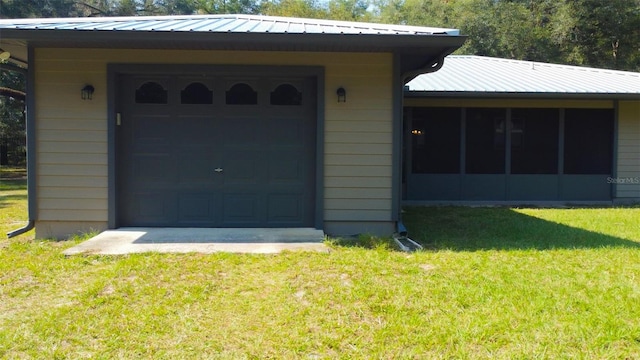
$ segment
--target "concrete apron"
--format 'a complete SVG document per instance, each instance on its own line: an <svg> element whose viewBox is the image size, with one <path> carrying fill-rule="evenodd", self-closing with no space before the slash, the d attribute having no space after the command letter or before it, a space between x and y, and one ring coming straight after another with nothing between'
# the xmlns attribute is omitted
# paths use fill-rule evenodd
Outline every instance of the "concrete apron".
<svg viewBox="0 0 640 360"><path fill-rule="evenodd" d="M65 255L94 254L114 255L149 252L170 253L213 253L218 252L241 253L278 253L282 251L305 251L328 252L329 248L324 243L324 231L308 228L284 228L280 229L268 228L133 228L121 228L113 230L107 230L88 240L63 252Z"/></svg>

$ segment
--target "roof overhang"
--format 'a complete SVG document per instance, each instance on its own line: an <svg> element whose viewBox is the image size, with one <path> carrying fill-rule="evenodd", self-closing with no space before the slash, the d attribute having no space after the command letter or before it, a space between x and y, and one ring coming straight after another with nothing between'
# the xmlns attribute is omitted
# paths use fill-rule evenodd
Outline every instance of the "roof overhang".
<svg viewBox="0 0 640 360"><path fill-rule="evenodd" d="M467 37L458 35L457 31L434 33L398 32L385 32L377 33L367 32L319 33L302 32L208 31L175 31L141 30L129 28L113 30L52 28L47 26L40 27L0 26L0 47L12 53L12 57L27 60L27 46L57 48L90 48L208 50L274 51L345 52L385 52L401 54L402 60L402 72L415 70L427 63L447 56L461 46ZM337 24L355 24L346 22L331 22ZM52 19L40 19L49 23ZM398 25L399 30L405 28Z"/></svg>
<svg viewBox="0 0 640 360"><path fill-rule="evenodd" d="M453 98L462 99L534 99L545 100L543 99L554 100L562 99L571 100L640 100L640 94L628 93L572 93L550 92L545 93L537 92L479 92L433 91L418 91L404 90L404 98L445 98L449 99Z"/></svg>

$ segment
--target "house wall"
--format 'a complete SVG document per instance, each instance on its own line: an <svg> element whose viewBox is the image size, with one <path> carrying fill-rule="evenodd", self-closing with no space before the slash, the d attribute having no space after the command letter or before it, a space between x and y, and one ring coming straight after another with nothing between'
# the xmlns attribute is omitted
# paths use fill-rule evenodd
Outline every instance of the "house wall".
<svg viewBox="0 0 640 360"><path fill-rule="evenodd" d="M616 191L616 197L623 201L631 199L640 200L640 101L620 101L618 105L618 141Z"/></svg>
<svg viewBox="0 0 640 360"><path fill-rule="evenodd" d="M107 63L290 65L324 66L325 70L325 87L324 220L326 233L391 232L392 228L392 67L392 54L353 53L313 53L150 50L76 49L35 49L36 140L37 212L36 237L64 237L73 232L106 229L108 220ZM92 101L83 101L80 97L80 90L87 83L96 87ZM347 90L347 103L337 103L336 89L342 86Z"/></svg>

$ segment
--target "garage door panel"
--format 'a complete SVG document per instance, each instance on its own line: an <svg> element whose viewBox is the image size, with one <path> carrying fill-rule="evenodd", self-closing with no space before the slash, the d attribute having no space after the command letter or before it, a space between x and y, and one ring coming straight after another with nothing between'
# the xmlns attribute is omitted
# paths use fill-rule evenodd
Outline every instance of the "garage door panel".
<svg viewBox="0 0 640 360"><path fill-rule="evenodd" d="M195 157L190 154L181 154L178 158L178 168L177 175L179 184L185 185L203 183L208 184L214 181L214 176L215 172L210 160Z"/></svg>
<svg viewBox="0 0 640 360"><path fill-rule="evenodd" d="M222 139L226 147L247 147L256 148L261 145L261 136L265 125L255 115L251 118L245 117L228 117L222 120L223 125L218 130L224 133L224 139Z"/></svg>
<svg viewBox="0 0 640 360"><path fill-rule="evenodd" d="M200 193L181 193L178 198L178 219L181 224L191 225L202 224L209 224L216 220L217 215L216 202L215 196L213 196L209 193L204 192Z"/></svg>
<svg viewBox="0 0 640 360"><path fill-rule="evenodd" d="M151 117L145 116L138 116L133 119L134 129L133 135L135 139L135 145L167 145L171 143L172 125L171 119L167 115L163 116L155 116Z"/></svg>
<svg viewBox="0 0 640 360"><path fill-rule="evenodd" d="M215 131L215 119L210 116L205 116L195 117L178 117L175 121L175 131L172 133L176 144L187 145L207 145L219 140Z"/></svg>
<svg viewBox="0 0 640 360"><path fill-rule="evenodd" d="M171 183L173 180L173 171L172 160L169 154L137 154L133 156L133 177L134 182L142 184L161 183Z"/></svg>
<svg viewBox="0 0 640 360"><path fill-rule="evenodd" d="M304 135L304 119L296 118L273 118L269 120L269 124L272 124L268 127L269 147L303 147L305 138Z"/></svg>
<svg viewBox="0 0 640 360"><path fill-rule="evenodd" d="M304 197L302 193L295 194L285 193L283 194L272 194L267 197L268 218L267 221L272 224L276 223L279 224L293 224L303 222L304 201Z"/></svg>
<svg viewBox="0 0 640 360"><path fill-rule="evenodd" d="M231 88L215 87L224 82L223 76L207 75L207 82L192 86L194 79L188 75L158 76L158 81L146 75L139 84L157 83L163 86L148 86L148 101L164 100L164 90L168 91L166 104L136 103L133 95L139 88L131 77L124 77L121 85L134 87L124 91L123 121L121 126L116 127L118 172L117 218L120 226L247 227L308 226L314 225L315 193L315 84L313 78L298 78L297 88L302 91L302 103L289 101L279 105L269 105L270 93L268 75L261 75L249 84L257 93L257 103L227 103L226 92Z"/></svg>
<svg viewBox="0 0 640 360"><path fill-rule="evenodd" d="M259 215L261 212L261 202L257 193L227 193L223 195L223 226L249 226L253 224L254 226L262 222Z"/></svg>
<svg viewBox="0 0 640 360"><path fill-rule="evenodd" d="M131 206L132 212L129 216L135 223L142 225L158 225L172 221L172 219L175 213L175 206L172 195L162 191L156 192L141 192L132 194L131 198L132 208Z"/></svg>
<svg viewBox="0 0 640 360"><path fill-rule="evenodd" d="M304 172L305 165L304 164L304 160L298 154L294 154L281 152L270 153L269 170L269 184L280 184L282 183L293 184L303 183L305 181Z"/></svg>
<svg viewBox="0 0 640 360"><path fill-rule="evenodd" d="M242 184L257 185L262 177L262 174L264 165L259 153L254 151L230 151L226 150L224 154L223 172L220 173L224 185L235 185Z"/></svg>

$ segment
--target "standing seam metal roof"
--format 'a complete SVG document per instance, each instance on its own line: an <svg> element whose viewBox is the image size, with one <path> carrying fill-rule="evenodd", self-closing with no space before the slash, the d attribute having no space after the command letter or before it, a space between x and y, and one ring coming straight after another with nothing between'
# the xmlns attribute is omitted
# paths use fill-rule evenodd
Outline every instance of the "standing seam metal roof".
<svg viewBox="0 0 640 360"><path fill-rule="evenodd" d="M444 93L481 93L490 94L494 93L511 94L525 93L554 94L640 94L640 73L583 67L475 56L450 55L446 59L442 68L435 73L418 76L407 84L411 92Z"/></svg>
<svg viewBox="0 0 640 360"><path fill-rule="evenodd" d="M459 30L455 29L367 23L267 16L249 15L194 15L190 16L121 17L87 18L18 19L8 19L0 20L0 29L45 30L109 31L205 32L232 33L283 33L340 34L403 35L429 35L436 34L459 35Z"/></svg>

